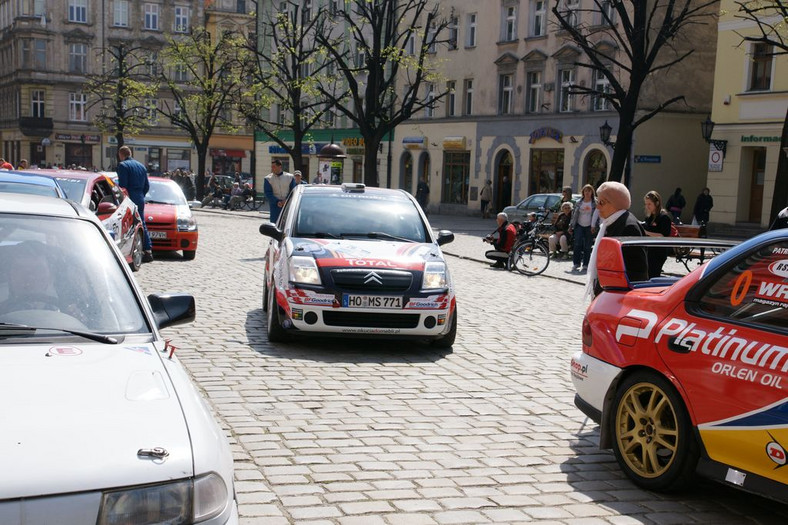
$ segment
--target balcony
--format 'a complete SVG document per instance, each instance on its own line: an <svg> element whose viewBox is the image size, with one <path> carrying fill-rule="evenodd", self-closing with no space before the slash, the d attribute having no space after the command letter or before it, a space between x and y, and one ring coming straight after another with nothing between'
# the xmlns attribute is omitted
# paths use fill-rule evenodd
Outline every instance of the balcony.
<svg viewBox="0 0 788 525"><path fill-rule="evenodd" d="M53 131L53 118L28 117L19 117L19 127L21 132L26 136L41 137L48 137Z"/></svg>

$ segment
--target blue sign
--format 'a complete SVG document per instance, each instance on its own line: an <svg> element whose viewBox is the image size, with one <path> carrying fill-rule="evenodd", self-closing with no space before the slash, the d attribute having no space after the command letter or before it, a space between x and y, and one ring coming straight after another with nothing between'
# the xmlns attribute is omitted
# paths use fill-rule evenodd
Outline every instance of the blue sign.
<svg viewBox="0 0 788 525"><path fill-rule="evenodd" d="M657 164L661 163L661 155L634 155L634 163L652 163Z"/></svg>
<svg viewBox="0 0 788 525"><path fill-rule="evenodd" d="M314 155L327 144L323 143L316 143L314 144L302 144L302 154L310 155ZM286 150L280 146L276 145L269 145L269 154L287 154Z"/></svg>

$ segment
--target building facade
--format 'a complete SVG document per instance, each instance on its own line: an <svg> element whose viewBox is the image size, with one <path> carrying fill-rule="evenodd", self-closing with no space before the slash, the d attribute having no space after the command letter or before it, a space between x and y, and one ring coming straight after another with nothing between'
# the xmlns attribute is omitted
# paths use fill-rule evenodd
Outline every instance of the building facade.
<svg viewBox="0 0 788 525"><path fill-rule="evenodd" d="M757 36L762 34L754 21L743 20L736 16L737 6L733 0L724 0L721 5L721 15L719 21L718 49L727 51L718 54L714 85L714 97L711 118L715 125L712 139L724 142L724 153L713 145L709 146L708 185L714 198L714 207L711 212L711 221L726 224L750 223L764 228L768 226L779 156L788 154L781 149L782 130L788 108L788 55L772 55L775 50L767 44L742 41L744 36ZM765 22L775 24L775 20Z"/></svg>

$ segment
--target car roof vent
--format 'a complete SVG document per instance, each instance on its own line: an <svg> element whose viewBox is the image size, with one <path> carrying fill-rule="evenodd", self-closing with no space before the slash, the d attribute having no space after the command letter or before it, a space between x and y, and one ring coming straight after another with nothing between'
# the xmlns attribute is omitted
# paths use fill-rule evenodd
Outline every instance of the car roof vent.
<svg viewBox="0 0 788 525"><path fill-rule="evenodd" d="M343 183L341 186L343 192L352 193L363 193L365 190L365 184L361 183Z"/></svg>

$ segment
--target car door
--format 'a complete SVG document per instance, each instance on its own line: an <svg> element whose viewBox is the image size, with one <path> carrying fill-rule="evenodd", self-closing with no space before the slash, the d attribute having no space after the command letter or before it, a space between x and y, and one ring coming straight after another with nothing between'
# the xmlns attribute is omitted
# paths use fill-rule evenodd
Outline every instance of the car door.
<svg viewBox="0 0 788 525"><path fill-rule="evenodd" d="M698 426L704 446L710 458L730 466L788 484L788 468L779 468L787 464L788 436L788 241L784 238L753 249L701 279L677 308L659 324L654 338L658 351L684 391L694 424Z"/></svg>
<svg viewBox="0 0 788 525"><path fill-rule="evenodd" d="M135 208L132 201L119 192L114 192L115 185L104 176L94 179L91 195L96 195L99 200L97 207L97 215L108 231L112 233L116 244L124 256L128 256L131 250Z"/></svg>

